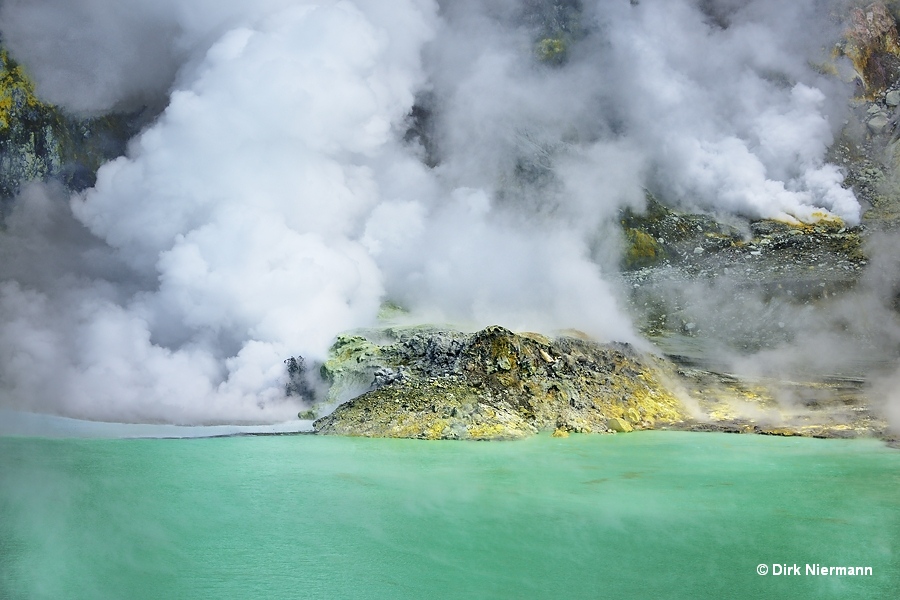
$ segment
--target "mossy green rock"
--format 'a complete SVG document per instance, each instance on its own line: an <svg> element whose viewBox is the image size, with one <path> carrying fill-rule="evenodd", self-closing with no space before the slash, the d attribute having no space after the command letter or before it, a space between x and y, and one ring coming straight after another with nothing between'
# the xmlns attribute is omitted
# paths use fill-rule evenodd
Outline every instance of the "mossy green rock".
<svg viewBox="0 0 900 600"><path fill-rule="evenodd" d="M537 334L517 334L496 325L473 334L422 329L394 333L396 339L379 347L384 366L376 377L376 388L338 407L333 413L313 423L318 433L378 437L493 440L522 438L547 429L586 433L608 431L610 418L636 429L649 428L655 424L682 421L685 411L671 390L665 386L667 364L655 357L644 356L626 344L605 345L574 337L562 337L552 340Z"/></svg>

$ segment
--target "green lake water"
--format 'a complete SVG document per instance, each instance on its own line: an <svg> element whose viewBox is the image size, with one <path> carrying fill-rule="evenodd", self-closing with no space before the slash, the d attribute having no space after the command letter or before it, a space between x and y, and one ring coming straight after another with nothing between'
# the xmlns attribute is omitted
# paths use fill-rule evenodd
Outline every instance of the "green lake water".
<svg viewBox="0 0 900 600"><path fill-rule="evenodd" d="M90 599L407 598L899 598L900 586L900 452L875 441L788 439L736 435L649 432L610 436L540 437L520 442L477 443L292 436L168 440L0 438L0 599ZM772 575L774 563L872 567L872 576ZM756 573L761 562L771 570L765 577Z"/></svg>

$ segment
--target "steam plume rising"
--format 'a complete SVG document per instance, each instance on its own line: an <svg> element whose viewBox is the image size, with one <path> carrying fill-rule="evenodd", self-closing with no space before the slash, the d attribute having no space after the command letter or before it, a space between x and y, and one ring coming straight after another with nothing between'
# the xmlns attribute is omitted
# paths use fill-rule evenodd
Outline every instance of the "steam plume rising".
<svg viewBox="0 0 900 600"><path fill-rule="evenodd" d="M557 22L543 14L550 2L325 1L131 2L7 0L0 8L2 38L35 77L40 94L74 111L92 113L165 99L159 119L131 142L127 155L101 167L95 187L64 202L61 189L34 185L20 194L0 243L0 383L5 403L81 417L184 422L284 419L296 413L295 399L284 398L283 358L297 354L322 359L336 332L373 323L381 300L389 298L411 308L415 317L539 329L575 326L604 339L635 339L612 282L618 248L614 217L622 206L640 207L647 187L671 202L757 217L811 219L816 211L830 211L855 224L860 207L825 154L849 92L842 82L823 76L809 65L823 59L835 32L819 2L804 0L787 7L763 0L746 3L671 1L560 3ZM558 62L537 59L534 46L541 37L553 34L564 31L567 48Z"/></svg>

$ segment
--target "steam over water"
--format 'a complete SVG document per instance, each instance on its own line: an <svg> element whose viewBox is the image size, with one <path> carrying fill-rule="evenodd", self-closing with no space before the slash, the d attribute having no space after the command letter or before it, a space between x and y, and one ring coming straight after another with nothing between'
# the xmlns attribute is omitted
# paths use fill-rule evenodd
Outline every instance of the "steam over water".
<svg viewBox="0 0 900 600"><path fill-rule="evenodd" d="M96 440L0 439L0 583L3 598L133 599L184 598L479 598L703 598L882 599L894 597L900 578L896 555L900 526L896 505L900 454L872 440L821 440L643 431L625 436L579 436L559 441L544 435L512 444L445 443L308 436L190 440ZM871 567L871 576L807 576L805 565ZM800 576L778 576L772 565L799 564ZM756 574L760 563L773 569L767 577Z"/></svg>
<svg viewBox="0 0 900 600"><path fill-rule="evenodd" d="M301 399L284 397L284 358L297 355L321 360L337 332L374 323L381 304L388 299L411 310L410 319L540 330L575 327L601 339L636 340L615 282L619 243L616 214L623 207L641 208L646 189L672 204L724 214L806 220L826 211L858 224L861 206L824 155L842 121L852 86L839 76L821 74L840 29L823 2L645 0L592 2L373 0L341 1L7 0L0 5L0 34L33 77L43 98L80 114L159 106L157 118L129 144L127 155L102 166L95 187L75 196L50 185L31 185L18 196L0 241L0 400L4 406L95 419L184 423L276 421L294 417ZM562 53L540 42L556 35L566 40Z"/></svg>

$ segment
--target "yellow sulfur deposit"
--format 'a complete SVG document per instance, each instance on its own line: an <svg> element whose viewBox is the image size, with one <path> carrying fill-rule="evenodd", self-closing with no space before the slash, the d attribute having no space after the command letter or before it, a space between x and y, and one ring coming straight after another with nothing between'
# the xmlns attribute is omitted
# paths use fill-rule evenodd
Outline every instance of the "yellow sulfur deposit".
<svg viewBox="0 0 900 600"><path fill-rule="evenodd" d="M21 67L10 58L6 50L0 50L0 132L8 130L13 123L20 118L19 114L27 109L46 108L35 96L33 85L27 77Z"/></svg>

